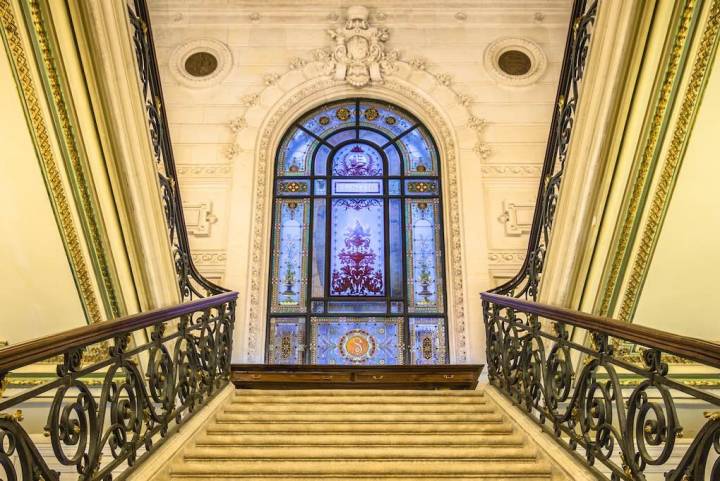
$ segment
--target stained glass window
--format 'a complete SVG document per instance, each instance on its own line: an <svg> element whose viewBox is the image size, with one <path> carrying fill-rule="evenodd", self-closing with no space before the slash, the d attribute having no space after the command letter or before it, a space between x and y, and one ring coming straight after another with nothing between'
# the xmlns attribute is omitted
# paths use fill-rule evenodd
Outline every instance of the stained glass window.
<svg viewBox="0 0 720 481"><path fill-rule="evenodd" d="M442 364L448 361L440 164L437 148L428 130L409 113L393 105L375 100L353 99L326 104L302 116L285 135L278 148L276 160L267 331L267 362L280 364Z"/></svg>

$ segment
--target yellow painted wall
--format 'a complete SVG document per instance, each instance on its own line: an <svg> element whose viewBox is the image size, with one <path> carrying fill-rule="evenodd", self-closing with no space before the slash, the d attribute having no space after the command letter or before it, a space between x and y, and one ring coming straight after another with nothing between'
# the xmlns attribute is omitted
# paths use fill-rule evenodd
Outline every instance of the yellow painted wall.
<svg viewBox="0 0 720 481"><path fill-rule="evenodd" d="M716 59L690 140L664 223L633 322L685 335L711 340L720 341L720 313L708 307L708 302L712 302L718 297L717 278L720 260L720 64Z"/></svg>
<svg viewBox="0 0 720 481"><path fill-rule="evenodd" d="M10 66L4 51L0 51L0 196L0 304L3 310L0 320L0 339L11 344L86 324L85 318L44 182Z"/></svg>

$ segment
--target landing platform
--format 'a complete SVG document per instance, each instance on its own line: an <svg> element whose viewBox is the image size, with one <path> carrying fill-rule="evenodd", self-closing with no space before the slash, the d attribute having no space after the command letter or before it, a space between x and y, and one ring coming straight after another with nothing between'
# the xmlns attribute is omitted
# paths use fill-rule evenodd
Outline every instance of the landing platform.
<svg viewBox="0 0 720 481"><path fill-rule="evenodd" d="M233 364L231 379L237 388L250 389L405 389L413 390L424 389L460 389L471 390L476 388L483 365L395 366L352 366L294 365Z"/></svg>

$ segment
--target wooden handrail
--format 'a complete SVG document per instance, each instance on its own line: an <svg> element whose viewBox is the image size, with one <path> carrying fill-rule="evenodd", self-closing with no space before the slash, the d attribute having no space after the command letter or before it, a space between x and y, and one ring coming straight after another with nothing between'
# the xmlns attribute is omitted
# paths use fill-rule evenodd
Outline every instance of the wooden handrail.
<svg viewBox="0 0 720 481"><path fill-rule="evenodd" d="M238 292L228 292L184 303L139 313L104 322L97 323L72 329L13 345L0 349L0 375L21 367L55 356L60 355L70 350L101 342L124 333L152 326L156 323L169 320L209 308L221 305L237 299Z"/></svg>
<svg viewBox="0 0 720 481"><path fill-rule="evenodd" d="M652 348L720 369L720 344L710 342L695 338L683 336L649 327L626 323L609 318L540 303L484 292L480 297L485 301L522 312L534 314L546 318L566 323L578 327L607 334L607 335Z"/></svg>

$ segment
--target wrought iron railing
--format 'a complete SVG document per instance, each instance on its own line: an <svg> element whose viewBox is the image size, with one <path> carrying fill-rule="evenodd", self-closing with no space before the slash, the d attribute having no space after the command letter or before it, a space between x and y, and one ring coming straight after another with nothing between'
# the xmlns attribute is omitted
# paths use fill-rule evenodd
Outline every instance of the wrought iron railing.
<svg viewBox="0 0 720 481"><path fill-rule="evenodd" d="M707 390L700 389L685 381L681 373L671 371L667 360L681 358L715 369L720 369L720 345L632 324L500 295L484 293L482 297L486 325L488 374L490 382L531 416L563 445L583 459L600 476L608 472L611 480L646 481L648 469L665 472L666 481L720 481L720 397ZM613 346L615 339L635 345L643 355L636 361L615 353ZM572 328L585 329L591 341L590 345L572 340ZM678 408L678 399L693 399L693 408L684 412ZM683 422L691 426L701 424L697 432L683 433ZM683 434L694 436L691 443L679 443ZM707 418L704 424L696 419L699 409Z"/></svg>
<svg viewBox="0 0 720 481"><path fill-rule="evenodd" d="M198 410L229 383L235 308L237 293L229 292L175 306L82 327L54 335L0 349L0 397L5 389L6 396L0 400L0 426L0 480L61 480L60 472L69 467L78 473L71 479L90 480L111 480L114 474L126 475L149 455ZM44 433L48 440L41 442L26 429L21 410L26 404L32 407L33 418L41 411L45 418ZM42 364L55 366L56 374L38 382L38 373L27 378L27 370ZM36 401L50 398L49 405ZM48 443L53 455L45 454Z"/></svg>
<svg viewBox="0 0 720 481"><path fill-rule="evenodd" d="M169 126L164 106L164 100L147 4L146 0L128 0L128 17L133 30L133 41L138 67L138 77L142 90L155 163L157 169L160 189L170 242L172 247L176 274L182 299L185 300L217 294L227 290L206 279L195 266L191 256L187 230L184 216L180 190L169 131Z"/></svg>
<svg viewBox="0 0 720 481"><path fill-rule="evenodd" d="M572 11L570 24L556 97L556 109L552 118L531 231L529 235L528 249L522 266L518 274L508 282L494 289L493 292L516 297L536 300L543 270L562 179L565 171L568 149L581 90L581 82L590 45L591 35L597 12L597 0L575 0Z"/></svg>

